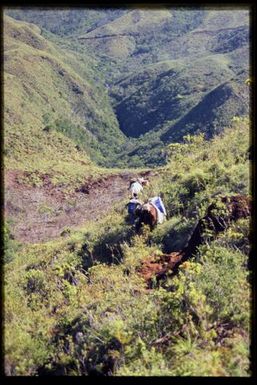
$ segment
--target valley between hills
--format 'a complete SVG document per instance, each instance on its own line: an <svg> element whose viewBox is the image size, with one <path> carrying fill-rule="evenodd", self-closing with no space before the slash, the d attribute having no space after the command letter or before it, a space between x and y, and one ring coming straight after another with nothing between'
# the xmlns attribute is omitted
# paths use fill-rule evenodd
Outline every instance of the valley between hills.
<svg viewBox="0 0 257 385"><path fill-rule="evenodd" d="M252 253L250 164L253 158L250 131L250 91L252 82L249 67L249 6L221 9L180 7L151 9L139 8L5 8L3 17L4 47L4 227L4 371L6 376L90 376L251 377L251 321ZM145 224L139 233L128 221L126 204L130 198L129 185L131 179L140 176L149 180L139 198L145 201L162 193L167 219L152 230Z"/></svg>

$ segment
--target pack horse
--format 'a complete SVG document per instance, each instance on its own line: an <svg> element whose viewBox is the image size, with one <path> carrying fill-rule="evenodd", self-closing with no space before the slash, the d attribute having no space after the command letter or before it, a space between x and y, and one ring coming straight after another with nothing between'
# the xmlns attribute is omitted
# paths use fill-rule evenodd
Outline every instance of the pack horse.
<svg viewBox="0 0 257 385"><path fill-rule="evenodd" d="M165 220L167 215L161 196L158 196L151 198L145 203L141 205L136 207L135 214L137 218L136 227L136 231L139 232L143 224L147 225L149 226L151 231L155 228L157 224L161 224Z"/></svg>

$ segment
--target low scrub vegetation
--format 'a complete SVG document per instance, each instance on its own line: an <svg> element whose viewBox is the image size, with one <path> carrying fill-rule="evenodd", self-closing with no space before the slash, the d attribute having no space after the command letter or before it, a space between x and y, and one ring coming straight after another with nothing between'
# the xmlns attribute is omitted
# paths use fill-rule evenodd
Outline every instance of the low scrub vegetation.
<svg viewBox="0 0 257 385"><path fill-rule="evenodd" d="M159 175L144 191L145 196L157 195L162 190L168 214L168 220L150 233L147 226L139 237L126 222L124 205L122 201L118 210L111 212L98 222L87 223L78 231L68 231L65 236L50 242L31 245L17 245L6 229L4 277L5 369L7 375L56 375L171 376L250 376L250 357L251 271L249 267L249 218L244 218L230 224L224 231L215 236L206 237L205 241L188 261L181 264L176 275L149 289L138 269L143 261L151 255L180 250L185 247L197 221L205 215L207 207L219 196L229 196L235 194L249 195L249 127L246 119L241 119L219 136L207 142L203 136L187 136L184 143L169 145L169 163L160 169Z"/></svg>

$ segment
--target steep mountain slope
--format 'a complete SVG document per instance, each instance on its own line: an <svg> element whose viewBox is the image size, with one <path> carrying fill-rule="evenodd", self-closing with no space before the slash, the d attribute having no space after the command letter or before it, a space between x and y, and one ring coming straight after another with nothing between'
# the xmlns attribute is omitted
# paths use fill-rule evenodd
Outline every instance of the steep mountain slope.
<svg viewBox="0 0 257 385"><path fill-rule="evenodd" d="M171 127L160 138L166 142L180 141L182 134L190 134L204 132L207 138L212 137L214 133L218 133L222 126L229 125L232 117L235 116L243 116L249 114L249 98L247 86L242 82L238 84L234 82L228 81L216 87L203 97L201 101Z"/></svg>
<svg viewBox="0 0 257 385"><path fill-rule="evenodd" d="M109 23L79 37L85 45L94 50L101 61L112 61L115 66L102 65L109 82L110 95L113 99L113 104L121 129L127 137L141 138L138 143L132 141L127 153L127 161L131 162L139 156L140 162L144 160L149 166L164 161L162 142L181 141L185 134L202 131L209 138L217 131L217 127L229 125L233 116L249 115L249 87L244 83L249 75L249 13L247 9L197 10L178 9L162 10L141 10L135 9ZM154 20L159 20L157 24L144 22L152 15ZM148 149L143 156L142 146ZM151 134L144 137L146 133Z"/></svg>
<svg viewBox="0 0 257 385"><path fill-rule="evenodd" d="M226 98L226 104L231 104L231 108L225 108L215 112L210 110L210 114L206 104L205 115L209 125L206 130L209 134L215 130L215 124L220 121L221 125L228 124L233 115L243 115L249 113L249 91L244 82L249 75L249 66L248 47L249 33L246 21L247 13L237 15L227 11L224 16L227 23L227 29L219 29L218 26L210 31L206 30L217 18L217 12L211 12L207 20L201 24L201 30L199 27L171 41L166 40L157 54L162 58L162 48L167 51L166 57L173 59L151 65L144 66L142 70L136 71L130 76L116 82L111 90L111 96L115 99L114 106L123 132L128 136L138 137L146 132L169 127L167 135L160 139L180 140L186 132L198 129L205 131L206 122L199 127L199 121L194 119L194 115L188 113L193 109L201 108L207 95L212 92L210 98L214 99L213 89L220 87L224 82L231 82L234 91ZM169 134L172 129L171 124L175 125L177 120L183 118L183 130L179 130L179 125L174 126L176 138ZM220 100L217 92L215 103L222 104L225 100Z"/></svg>
<svg viewBox="0 0 257 385"><path fill-rule="evenodd" d="M123 14L126 10L118 9L87 9L80 8L79 10L75 8L58 8L54 9L52 8L39 7L35 8L26 8L6 9L7 14L18 20L22 20L36 24L52 33L63 37L82 32L89 31L109 22Z"/></svg>
<svg viewBox="0 0 257 385"><path fill-rule="evenodd" d="M4 43L4 65L5 77L4 81L5 97L6 154L15 157L21 148L35 145L34 152L38 152L39 144L43 146L47 145L48 137L55 137L55 132L58 131L71 138L75 144L79 145L78 149L86 151L93 159L106 164L106 155L112 155L124 140L123 136L118 127L117 120L111 108L107 94L103 89L100 79L95 80L96 73L92 69L95 60L57 48L51 43L42 37L40 29L34 25L15 21L6 16L4 27L5 38ZM15 136L19 135L19 141L15 142Z"/></svg>
<svg viewBox="0 0 257 385"><path fill-rule="evenodd" d="M120 74L120 70L137 71L138 67L165 60L171 60L188 57L199 57L216 52L229 52L249 42L249 11L243 8L239 9L222 9L212 10L201 8L192 9L182 8L167 8L161 9L132 9L105 24L79 36L79 40L89 48L93 48L95 53L98 57L113 61L116 65L112 75L116 78ZM125 54L121 56L120 47L122 46Z"/></svg>
<svg viewBox="0 0 257 385"><path fill-rule="evenodd" d="M64 48L79 54L87 60L94 57L95 85L100 77L104 84L107 101L103 102L108 105L110 96L115 118L108 108L108 113L111 119L105 119L106 125L100 123L99 135L88 141L95 150L90 155L96 158L99 148L104 156L111 159L108 164L140 166L154 166L165 162L165 144L174 141L182 141L184 134L202 131L209 138L217 131L217 127L229 125L233 117L249 114L249 88L245 82L249 75L249 10L245 7L231 9L223 7L215 9L201 7L195 8L168 8L151 9L139 8L83 9L80 13L73 10L10 10L6 12L17 18L33 21L47 29L41 32ZM89 115L89 121L92 120L93 132L99 125L99 118ZM100 157L99 163L104 165L104 160ZM114 130L109 134L110 128L115 126ZM68 131L75 131L73 127Z"/></svg>
<svg viewBox="0 0 257 385"><path fill-rule="evenodd" d="M84 41L103 57L104 55L119 60L129 59L130 56L134 56L138 48L138 42L142 41L142 36L148 35L152 36L153 30L158 32L159 29L167 22L171 19L171 15L168 10L152 11L152 12L141 10L131 10L122 15L109 23L94 29L90 32L80 36L79 39Z"/></svg>
<svg viewBox="0 0 257 385"><path fill-rule="evenodd" d="M216 55L194 60L189 62L186 60L168 61L162 64L150 66L137 74L119 82L112 88L112 94L117 100L115 107L120 126L127 136L139 136L148 131L159 129L168 121L175 121L179 118L187 114L187 112L200 103L202 99L218 85L225 81L233 78L234 73L228 66L229 60L223 55ZM248 90L247 85L244 90ZM134 112L133 116L130 111ZM248 76L245 72L244 76Z"/></svg>
<svg viewBox="0 0 257 385"><path fill-rule="evenodd" d="M194 28L179 36L175 39L167 39L166 43L162 47L163 51L169 51L169 56L175 59L183 57L203 56L212 52L218 52L222 53L232 51L236 49L240 46L249 44L249 11L235 8L230 10L226 9L209 10L205 10L202 15L201 22Z"/></svg>
<svg viewBox="0 0 257 385"><path fill-rule="evenodd" d="M247 113L248 89L245 81L248 71L248 34L237 14L233 19L221 18L232 30L222 32L217 13L206 11L158 11L155 16L160 22L151 29L146 11L111 12L93 10L88 20L75 12L53 11L48 21L48 12L25 12L24 16L49 29L43 32L37 26L5 18L5 76L4 80L5 112L5 204L7 220L4 224L4 359L5 374L9 376L96 376L251 377L250 351L251 283L249 208L245 218L233 214L221 203L235 196L249 202L249 157L249 120L233 116ZM122 170L97 168L90 157L105 165L164 165L146 173L150 180L142 194L142 201L162 193L168 219L150 232L147 226L138 235L127 220L128 182L133 174L144 175L142 170ZM113 28L131 34L139 24L139 35L122 36L106 45L98 38L84 39L85 35L110 28L109 23ZM191 248L190 258L177 267L175 277L173 267L164 257ZM211 221L201 234L201 242L191 243L196 227L207 219ZM212 230L211 217L205 213L214 202L212 221L224 228L218 233ZM232 121L231 127L220 127L220 121ZM198 34L203 37L194 39L193 30L206 30ZM198 136L188 135L178 144L184 134L202 131ZM220 134L206 140L203 134ZM148 271L151 277L151 286L146 282ZM118 114L121 131L113 110ZM174 52L166 48L173 45Z"/></svg>
<svg viewBox="0 0 257 385"><path fill-rule="evenodd" d="M105 376L185 376L222 377L251 376L250 349L250 332L251 272L249 268L249 217L238 219L233 217L217 198L249 195L249 121L238 119L230 129L225 128L222 134L206 142L201 135L188 138L185 143L169 145L170 155L166 166L159 169L144 192L146 199L163 191L168 220L150 232L146 227L140 237L126 221L125 203L122 199L114 210L103 210L97 222L90 221L88 216L80 229L66 229L59 238L48 242L23 245L5 235L5 332L4 336L5 372L8 376L43 376L47 375L78 376L98 375ZM223 231L215 234L210 227L203 235L200 246L174 273L174 264L169 263L167 257L173 257L189 243L198 220L205 217L207 208L215 202L215 225L223 225ZM231 220L223 221L229 213ZM99 198L97 193L95 197L97 206ZM35 221L34 227L43 225Z"/></svg>
<svg viewBox="0 0 257 385"><path fill-rule="evenodd" d="M139 67L154 63L167 58L166 46L168 42L184 34L198 26L203 16L203 10L180 10L165 8L161 9L139 9L141 8L130 9L125 13L113 21L87 33L79 36L79 42L91 49L100 60L104 70L106 68L106 76L111 81L122 78L124 73L137 71ZM115 68L107 65L109 63L115 64ZM165 57L162 56L165 49ZM108 63L103 63L104 59Z"/></svg>

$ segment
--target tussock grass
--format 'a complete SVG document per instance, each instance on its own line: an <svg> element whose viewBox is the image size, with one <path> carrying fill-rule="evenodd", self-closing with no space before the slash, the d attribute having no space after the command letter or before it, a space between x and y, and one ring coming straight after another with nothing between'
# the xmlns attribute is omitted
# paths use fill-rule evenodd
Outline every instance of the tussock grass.
<svg viewBox="0 0 257 385"><path fill-rule="evenodd" d="M226 376L249 376L249 335L250 295L248 261L249 245L249 223L246 218L235 223L213 241L208 241L200 247L196 257L181 265L177 276L166 281L163 287L146 290L145 284L137 270L142 260L151 255L174 250L184 246L197 219L202 216L215 194L246 194L249 188L248 149L248 125L246 120L236 121L234 129L226 129L223 134L206 143L202 137L187 137L185 143L170 147L170 163L161 169L155 183L144 193L156 193L161 187L170 218L151 233L146 228L142 236L136 235L126 223L123 202L99 222L88 223L77 231L67 230L66 234L54 241L32 245L14 245L13 241L7 242L8 256L5 266L5 353L7 374L15 375L53 374L61 370L62 375L88 375L94 370L103 374L107 362L115 362L111 370L113 375ZM224 175L227 182L221 185Z"/></svg>

